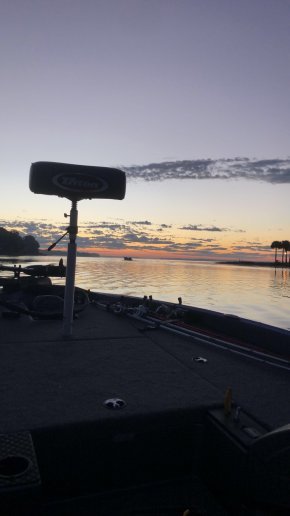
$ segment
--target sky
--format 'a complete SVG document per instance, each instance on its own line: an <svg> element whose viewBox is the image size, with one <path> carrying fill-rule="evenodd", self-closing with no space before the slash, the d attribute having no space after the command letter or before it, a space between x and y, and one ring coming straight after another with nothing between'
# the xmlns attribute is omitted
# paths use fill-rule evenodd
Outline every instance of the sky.
<svg viewBox="0 0 290 516"><path fill-rule="evenodd" d="M127 187L125 200L84 200L79 203L79 223L78 246L80 251L98 252L102 256L120 256L201 259L273 259L271 244L273 240L290 240L289 194L290 190L290 0L0 0L0 62L1 66L0 125L1 149L0 157L1 187L0 226L35 236L44 250L62 234L69 223L63 216L70 211L70 201L53 196L36 195L28 189L30 163L44 161L115 167L126 171Z"/></svg>

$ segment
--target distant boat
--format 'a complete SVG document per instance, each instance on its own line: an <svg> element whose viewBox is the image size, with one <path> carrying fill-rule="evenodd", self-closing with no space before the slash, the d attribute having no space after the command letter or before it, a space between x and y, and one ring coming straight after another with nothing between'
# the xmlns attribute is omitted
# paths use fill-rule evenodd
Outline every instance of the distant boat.
<svg viewBox="0 0 290 516"><path fill-rule="evenodd" d="M124 259L126 261L132 261L132 257L129 257L125 256Z"/></svg>

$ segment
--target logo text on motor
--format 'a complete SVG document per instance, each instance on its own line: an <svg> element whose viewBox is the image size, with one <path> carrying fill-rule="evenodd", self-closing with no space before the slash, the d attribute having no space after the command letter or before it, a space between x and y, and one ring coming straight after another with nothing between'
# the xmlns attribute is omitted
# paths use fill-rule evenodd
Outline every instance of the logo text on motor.
<svg viewBox="0 0 290 516"><path fill-rule="evenodd" d="M57 174L53 179L53 183L65 190L76 192L102 192L108 188L108 184L104 179L100 178L93 177L89 175L75 174Z"/></svg>

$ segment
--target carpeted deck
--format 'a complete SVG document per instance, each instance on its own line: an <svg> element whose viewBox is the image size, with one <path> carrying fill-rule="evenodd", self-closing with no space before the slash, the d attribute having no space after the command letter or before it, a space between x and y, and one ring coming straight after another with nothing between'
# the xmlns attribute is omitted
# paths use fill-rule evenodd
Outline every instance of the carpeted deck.
<svg viewBox="0 0 290 516"><path fill-rule="evenodd" d="M118 499L117 492L124 493L128 486L139 486L136 492L136 506L132 505L132 490L128 499L128 514L154 514L153 484L158 493L156 501L160 515L170 506L172 511L197 505L204 514L226 514L216 501L207 496L205 487L198 488L202 503L192 486L199 483L198 474L204 440L204 426L208 411L215 407L222 407L226 389L231 386L235 403L266 429L272 429L289 423L289 408L290 382L289 371L216 347L205 341L184 337L159 329L144 331L144 323L89 306L74 323L73 336L69 341L62 338L62 323L58 321L34 321L26 316L11 320L0 318L0 435L31 435L39 468L43 493L48 501L47 514L62 514L62 503L71 515L83 498L87 499L87 514L106 514L106 504L117 512ZM117 410L110 409L103 403L110 398L122 399L124 406ZM114 490L115 494L111 504L101 493ZM186 496L176 489L179 484L188 487ZM151 484L146 506L146 493L140 487ZM90 498L97 488L99 495L90 502ZM165 482L164 497L160 485ZM195 361L200 356L206 361ZM208 509L211 502L215 509Z"/></svg>

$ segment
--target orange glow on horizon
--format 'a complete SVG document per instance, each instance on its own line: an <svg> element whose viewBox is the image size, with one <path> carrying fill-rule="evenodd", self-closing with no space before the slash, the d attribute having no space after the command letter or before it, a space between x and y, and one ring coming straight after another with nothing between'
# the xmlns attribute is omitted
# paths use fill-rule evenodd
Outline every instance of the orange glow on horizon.
<svg viewBox="0 0 290 516"><path fill-rule="evenodd" d="M121 249L99 248L83 248L79 247L77 251L81 253L84 252L90 254L97 254L101 257L113 257L122 258L126 256L134 258L146 259L167 259L172 260L176 259L193 260L210 260L214 261L231 260L236 261L240 260L259 261L273 261L273 253L261 252L252 252L238 253L234 252L230 249L223 251L216 251L213 255L209 255L203 252L202 250L193 252L170 252L161 250L139 249ZM66 249L62 249L61 250L66 251Z"/></svg>

